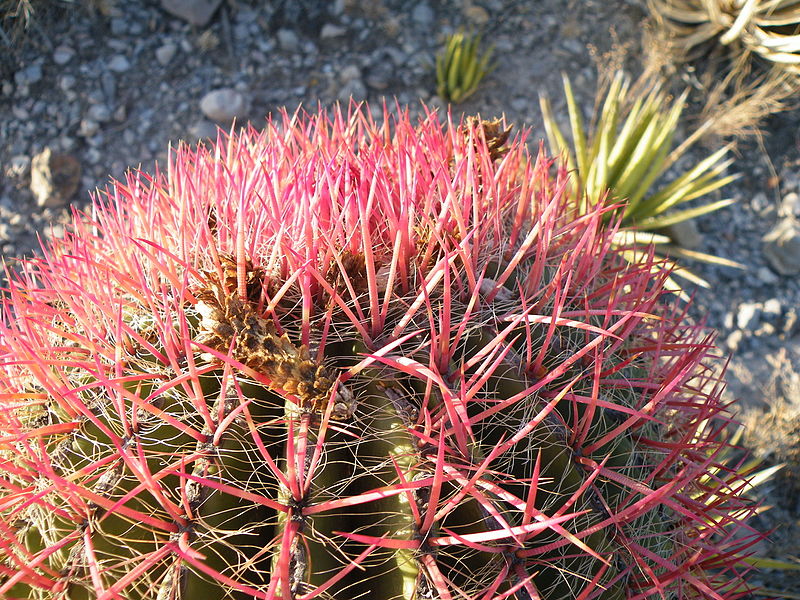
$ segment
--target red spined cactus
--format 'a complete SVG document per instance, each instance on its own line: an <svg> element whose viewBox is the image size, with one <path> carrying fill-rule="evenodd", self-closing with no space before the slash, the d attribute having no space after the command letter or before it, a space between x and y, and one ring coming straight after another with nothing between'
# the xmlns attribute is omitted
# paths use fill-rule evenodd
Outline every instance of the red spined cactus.
<svg viewBox="0 0 800 600"><path fill-rule="evenodd" d="M415 128L404 113L377 126L363 109L344 114L284 117L282 124L222 137L214 148L177 149L164 176L131 173L98 198L90 215L77 215L70 232L10 277L0 333L0 598L208 600L227 598L560 599L737 598L743 595L741 555L760 536L741 527L755 509L741 497L747 481L719 465L725 416L711 336L670 305L651 260L632 266L613 248L602 205L582 217L571 213L565 174L545 158L529 159L522 138L507 143L508 130L493 122L443 126L429 113Z"/></svg>

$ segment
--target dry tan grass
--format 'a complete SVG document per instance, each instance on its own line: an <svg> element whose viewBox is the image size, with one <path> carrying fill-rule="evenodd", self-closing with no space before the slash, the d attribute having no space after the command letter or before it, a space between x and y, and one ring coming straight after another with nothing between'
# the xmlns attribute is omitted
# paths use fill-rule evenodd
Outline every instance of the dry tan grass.
<svg viewBox="0 0 800 600"><path fill-rule="evenodd" d="M785 110L797 107L796 97L800 87L796 78L782 70L774 68L753 78L737 78L738 69L733 68L722 81L718 81L709 87L707 98L700 117L700 121L713 123L708 134L723 137L738 137L761 136L762 132L760 125L769 115Z"/></svg>
<svg viewBox="0 0 800 600"><path fill-rule="evenodd" d="M694 138L703 138L712 145L717 145L721 139L762 138L762 122L772 114L797 107L796 99L800 90L800 75L775 64L753 64L751 51L730 55L724 46L716 45L702 60L693 60L692 48L677 42L657 21L646 28L643 37L643 48L645 72L668 79L680 77L700 93L695 95L703 98L702 107L697 113L692 134Z"/></svg>
<svg viewBox="0 0 800 600"><path fill-rule="evenodd" d="M44 16L56 10L82 8L94 12L98 12L102 14L108 14L114 6L116 0L0 0L0 36L7 42L17 41L31 25Z"/></svg>

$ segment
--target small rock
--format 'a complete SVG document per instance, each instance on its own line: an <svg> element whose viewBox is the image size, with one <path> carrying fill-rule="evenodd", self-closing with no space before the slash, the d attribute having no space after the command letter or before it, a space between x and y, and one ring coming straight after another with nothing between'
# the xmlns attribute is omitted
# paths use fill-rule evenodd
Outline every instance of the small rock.
<svg viewBox="0 0 800 600"><path fill-rule="evenodd" d="M210 119L219 123L224 123L228 124L238 117L240 119L246 116L247 108L247 102L244 95L240 92L231 88L222 88L208 93L204 96L200 102L200 108L204 115Z"/></svg>
<svg viewBox="0 0 800 600"><path fill-rule="evenodd" d="M127 117L127 107L123 104L118 107L114 112L113 117L114 121L121 123L125 121Z"/></svg>
<svg viewBox="0 0 800 600"><path fill-rule="evenodd" d="M43 74L41 65L37 64L32 64L26 68L16 72L14 76L15 83L19 86L25 86L36 83L42 79Z"/></svg>
<svg viewBox="0 0 800 600"><path fill-rule="evenodd" d="M422 2L417 4L412 11L412 20L417 24L421 26L428 27L432 25L435 17L434 11L431 8L426 2Z"/></svg>
<svg viewBox="0 0 800 600"><path fill-rule="evenodd" d="M205 119L201 119L192 124L188 129L188 137L196 141L206 139L217 140L217 126Z"/></svg>
<svg viewBox="0 0 800 600"><path fill-rule="evenodd" d="M126 34L129 20L125 18L115 17L110 20L110 24L111 32L114 36L121 36Z"/></svg>
<svg viewBox="0 0 800 600"><path fill-rule="evenodd" d="M304 66L307 67L313 66L315 63L314 56L318 53L318 49L315 43L311 40L308 39L304 41L302 47L302 51L306 54Z"/></svg>
<svg viewBox="0 0 800 600"><path fill-rule="evenodd" d="M793 192L784 195L781 204L781 211L784 216L800 216L800 194Z"/></svg>
<svg viewBox="0 0 800 600"><path fill-rule="evenodd" d="M510 105L514 110L521 113L525 112L531 108L531 101L529 97L523 96L519 96L511 99Z"/></svg>
<svg viewBox="0 0 800 600"><path fill-rule="evenodd" d="M517 51L519 48L519 39L516 38L500 37L495 40L493 40L491 46L493 47L497 54L511 53Z"/></svg>
<svg viewBox="0 0 800 600"><path fill-rule="evenodd" d="M53 57L53 61L58 65L65 65L73 58L75 54L75 50L68 46L64 45L60 45L54 50Z"/></svg>
<svg viewBox="0 0 800 600"><path fill-rule="evenodd" d="M798 329L798 324L800 324L800 315L798 315L798 308L790 307L786 314L783 322L782 331L786 337L791 337Z"/></svg>
<svg viewBox="0 0 800 600"><path fill-rule="evenodd" d="M102 104L95 104L90 106L87 112L86 118L99 123L105 123L111 120L111 112L108 107Z"/></svg>
<svg viewBox="0 0 800 600"><path fill-rule="evenodd" d="M757 324L761 309L761 306L756 303L751 303L745 302L739 306L736 317L736 324L739 329L744 330L752 329Z"/></svg>
<svg viewBox="0 0 800 600"><path fill-rule="evenodd" d="M774 272L768 268L762 266L757 270L756 275L759 280L763 283L769 285L773 285L781 279L777 276Z"/></svg>
<svg viewBox="0 0 800 600"><path fill-rule="evenodd" d="M395 72L395 69L390 59L383 61L379 61L368 69L365 79L366 83L372 88L378 90L383 90L389 87L389 85Z"/></svg>
<svg viewBox="0 0 800 600"><path fill-rule="evenodd" d="M387 46L380 49L373 54L373 59L379 58L383 61L383 57L388 56L395 67L401 67L406 64L408 56L400 49L394 46Z"/></svg>
<svg viewBox="0 0 800 600"><path fill-rule="evenodd" d="M13 178L20 178L25 176L30 172L31 162L31 158L26 155L18 155L11 157L9 164L5 172L6 177Z"/></svg>
<svg viewBox="0 0 800 600"><path fill-rule="evenodd" d="M73 156L66 154L53 154L50 148L45 148L44 151L34 157L31 164L31 179L30 188L37 201L38 207L51 207L63 205L72 197L77 190L81 175L81 165Z"/></svg>
<svg viewBox="0 0 800 600"><path fill-rule="evenodd" d="M777 298L770 298L763 303L762 313L765 318L769 320L774 320L781 316L782 308L781 301Z"/></svg>
<svg viewBox="0 0 800 600"><path fill-rule="evenodd" d="M735 330L728 335L725 341L725 344L730 352L735 352L738 348L743 338L743 333L739 330Z"/></svg>
<svg viewBox="0 0 800 600"><path fill-rule="evenodd" d="M279 29L276 34L280 48L284 51L293 53L298 51L300 47L300 40L298 36L294 31L287 29Z"/></svg>
<svg viewBox="0 0 800 600"><path fill-rule="evenodd" d="M785 217L774 228L763 237L763 252L771 267L778 273L782 275L795 275L800 274L800 226L793 217Z"/></svg>
<svg viewBox="0 0 800 600"><path fill-rule="evenodd" d="M463 12L467 20L477 25L485 25L489 20L489 13L483 7L476 5L470 5L466 6Z"/></svg>
<svg viewBox="0 0 800 600"><path fill-rule="evenodd" d="M117 86L115 74L109 71L106 71L100 74L100 84L103 96L98 102L106 101L110 104L115 103Z"/></svg>
<svg viewBox="0 0 800 600"><path fill-rule="evenodd" d="M237 4L236 10L234 14L235 23L250 25L255 23L258 18L258 12L252 7L241 4Z"/></svg>
<svg viewBox="0 0 800 600"><path fill-rule="evenodd" d="M348 102L351 100L359 102L367 99L367 91L365 86L360 79L353 79L346 82L340 89L337 98L342 102Z"/></svg>
<svg viewBox="0 0 800 600"><path fill-rule="evenodd" d="M30 115L29 111L25 107L18 105L14 105L11 112L17 121L26 121L29 119Z"/></svg>
<svg viewBox="0 0 800 600"><path fill-rule="evenodd" d="M800 189L800 171L790 169L784 171L782 179L783 188L787 190L792 190L792 191Z"/></svg>
<svg viewBox="0 0 800 600"><path fill-rule="evenodd" d="M90 146L94 148L100 148L105 142L105 138L103 134L99 132L95 136L87 137L85 141ZM92 164L97 164L93 162Z"/></svg>
<svg viewBox="0 0 800 600"><path fill-rule="evenodd" d="M182 19L195 26L200 27L207 25L221 3L221 0L161 0L161 5L164 10L172 15Z"/></svg>
<svg viewBox="0 0 800 600"><path fill-rule="evenodd" d="M703 238L694 220L678 222L666 227L666 232L669 238L680 247L687 249L698 249L702 244Z"/></svg>
<svg viewBox="0 0 800 600"><path fill-rule="evenodd" d="M755 336L760 337L765 337L774 335L776 332L776 327L771 323L765 322L767 323L763 323L753 332Z"/></svg>
<svg viewBox="0 0 800 600"><path fill-rule="evenodd" d="M359 68L355 65L350 64L339 71L339 78L342 83L346 83L350 81L356 80L361 78L361 72Z"/></svg>
<svg viewBox="0 0 800 600"><path fill-rule="evenodd" d="M117 54L111 57L107 65L110 70L118 73L122 73L128 71L131 67L129 60L125 56Z"/></svg>
<svg viewBox="0 0 800 600"><path fill-rule="evenodd" d="M59 80L59 86L61 90L65 92L73 89L77 82L76 77L68 74L64 74Z"/></svg>
<svg viewBox="0 0 800 600"><path fill-rule="evenodd" d="M320 33L320 39L330 39L340 37L347 33L347 28L331 23L327 23L322 26Z"/></svg>
<svg viewBox="0 0 800 600"><path fill-rule="evenodd" d="M133 21L129 23L128 31L129 35L136 36L140 36L144 31L144 26L141 22L137 21Z"/></svg>
<svg viewBox="0 0 800 600"><path fill-rule="evenodd" d="M64 152L71 152L75 150L78 144L77 140L75 138L68 136L62 136L57 140L57 144L60 149Z"/></svg>
<svg viewBox="0 0 800 600"><path fill-rule="evenodd" d="M167 66L173 59L177 51L177 45L173 43L168 42L156 49L155 54L157 62L162 66Z"/></svg>
<svg viewBox="0 0 800 600"><path fill-rule="evenodd" d="M759 212L765 209L771 203L764 192L758 192L751 197L750 204L751 208L755 211Z"/></svg>
<svg viewBox="0 0 800 600"><path fill-rule="evenodd" d="M233 36L236 40L243 41L247 40L251 35L250 28L247 22L237 23L237 24L233 26Z"/></svg>
<svg viewBox="0 0 800 600"><path fill-rule="evenodd" d="M565 34L561 42L561 46L567 53L572 54L578 56L584 54L585 50L585 46L580 40L573 38L567 37Z"/></svg>
<svg viewBox="0 0 800 600"><path fill-rule="evenodd" d="M86 160L91 164L95 165L99 164L102 158L102 153L97 147L93 147L88 149L85 153Z"/></svg>
<svg viewBox="0 0 800 600"><path fill-rule="evenodd" d="M89 138L97 134L99 130L99 123L91 119L86 118L81 120L78 132L78 135L85 138Z"/></svg>
<svg viewBox="0 0 800 600"><path fill-rule="evenodd" d="M724 329L729 330L733 328L734 317L733 312L729 310L725 310L725 305L716 302L712 304L713 306L713 310L717 312L724 312L723 325Z"/></svg>

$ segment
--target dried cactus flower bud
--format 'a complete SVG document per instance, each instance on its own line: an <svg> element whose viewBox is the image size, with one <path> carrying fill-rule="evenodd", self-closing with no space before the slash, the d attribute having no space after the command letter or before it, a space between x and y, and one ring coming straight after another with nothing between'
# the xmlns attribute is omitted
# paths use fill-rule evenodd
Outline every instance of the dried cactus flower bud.
<svg viewBox="0 0 800 600"><path fill-rule="evenodd" d="M499 119L487 120L471 116L466 118L462 131L468 136L476 132L482 136L492 161L500 159L508 151L507 143L514 125L506 125L504 120Z"/></svg>
<svg viewBox="0 0 800 600"><path fill-rule="evenodd" d="M210 272L205 275L212 282L210 288L198 292L196 309L202 318L196 343L204 345L220 353L226 353L231 349L231 356L248 368L268 378L270 387L298 397L304 410L308 412L318 412L324 409L324 405L331 397L335 377L323 366L312 361L305 345L296 346L286 334L279 335L273 322L260 316L248 300L239 299L236 283L236 263L226 256L223 265L225 275L218 281L214 282L216 275ZM345 418L352 415L353 395L341 388L334 395L334 417Z"/></svg>
<svg viewBox="0 0 800 600"><path fill-rule="evenodd" d="M178 148L165 175L129 174L96 199L92 215L77 215L69 233L8 277L0 334L0 598L81 600L302 599L320 598L609 600L658 598L731 600L743 594L744 553L761 536L742 527L757 508L742 496L748 484L740 474L719 464L727 420L712 337L672 304L647 248L642 263L628 263L611 241L620 218L599 205L576 219L566 172L544 157L530 157L523 141L499 121L470 120L456 127L427 114L414 126L404 111L376 125L366 107L344 114L285 117L263 129L222 136L215 148Z"/></svg>

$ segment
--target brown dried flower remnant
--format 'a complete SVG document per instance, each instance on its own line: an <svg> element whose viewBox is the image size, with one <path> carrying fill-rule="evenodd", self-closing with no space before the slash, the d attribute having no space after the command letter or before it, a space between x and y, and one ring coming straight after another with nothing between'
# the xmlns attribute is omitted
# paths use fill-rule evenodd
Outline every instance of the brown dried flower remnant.
<svg viewBox="0 0 800 600"><path fill-rule="evenodd" d="M478 116L469 116L466 120L463 130L466 135L473 129L482 131L492 162L500 159L509 150L506 145L514 125L506 126L504 120L496 118L490 121L482 119Z"/></svg>
<svg viewBox="0 0 800 600"><path fill-rule="evenodd" d="M196 342L222 353L229 353L233 359L270 379L270 386L298 397L303 412L324 413L336 383L336 377L325 366L312 361L307 346L294 344L286 334L278 335L274 323L258 314L251 302L244 302L238 296L235 284L230 286L231 272L235 273L236 263L225 257L223 264L225 274L223 278L228 285L219 283L217 274L213 272L205 273L212 286L197 293L198 301L196 307L202 318L200 329ZM335 391L331 418L339 420L350 418L354 412L355 402L351 391L340 384Z"/></svg>

